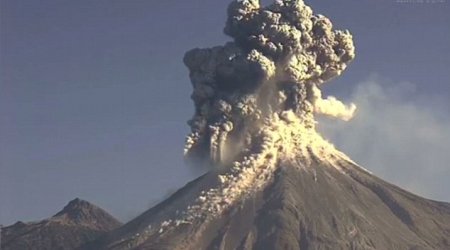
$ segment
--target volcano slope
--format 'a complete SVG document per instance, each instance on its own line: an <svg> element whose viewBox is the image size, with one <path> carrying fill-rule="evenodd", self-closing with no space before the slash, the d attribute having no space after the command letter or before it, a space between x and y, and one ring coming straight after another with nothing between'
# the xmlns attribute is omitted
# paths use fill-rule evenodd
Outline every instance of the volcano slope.
<svg viewBox="0 0 450 250"><path fill-rule="evenodd" d="M207 187L219 182L217 174L211 172L190 183L167 200L91 245L89 249L255 249L441 249L450 249L450 204L428 200L407 192L374 176L350 162L343 159L335 162L336 167L316 159L311 166L305 166L300 162L281 162L266 187L234 204L222 213L210 219L206 216L187 223L181 221L170 224L169 219L177 217L177 212Z"/></svg>

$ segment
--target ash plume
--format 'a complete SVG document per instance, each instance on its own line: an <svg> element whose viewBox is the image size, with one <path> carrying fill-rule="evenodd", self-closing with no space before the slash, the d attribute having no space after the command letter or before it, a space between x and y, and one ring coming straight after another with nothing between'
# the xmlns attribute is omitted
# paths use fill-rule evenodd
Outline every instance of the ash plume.
<svg viewBox="0 0 450 250"><path fill-rule="evenodd" d="M320 87L326 82L342 73L355 56L355 51L351 34L347 31L334 30L331 21L323 15L314 15L312 9L301 0L279 0L265 7L261 6L258 0L235 0L228 6L226 26L224 32L234 40L224 45L205 49L194 49L186 53L184 61L190 72L190 77L193 87L192 99L195 105L195 114L189 122L191 129L186 141L185 154L188 158L204 160L214 164L226 164L238 159L248 159L263 152L271 145L271 151L286 151L286 145L280 150L282 144L279 140L298 140L290 137L307 137L306 133L313 131L315 125L314 114L321 114L345 120L351 119L356 109L356 105L347 106L334 97L322 98ZM289 136L280 134L285 126L294 128ZM277 152L270 152L268 156L272 157ZM309 131L302 134L297 131Z"/></svg>
<svg viewBox="0 0 450 250"><path fill-rule="evenodd" d="M352 35L347 31L333 30L332 23L323 15L314 15L311 9L300 0L282 0L262 8L257 0L235 0L230 3L224 33L234 39L224 45L203 49L193 49L185 54L184 63L188 67L193 88L192 99L195 105L195 114L189 122L191 133L187 136L184 155L196 165L214 166L217 171L211 171L212 181L199 193L189 198L185 208L175 211L175 215L159 222L155 230L160 234L165 234L181 225L193 225L199 221L206 223L221 215L235 204L265 188L283 162L295 162L295 166L307 169L317 161L343 172L339 161L352 162L349 158L337 150L316 132L314 114L321 114L345 120L352 118L356 108L353 104L348 106L333 97L322 98L320 87L326 82L342 73L355 56Z"/></svg>
<svg viewBox="0 0 450 250"><path fill-rule="evenodd" d="M225 33L234 39L222 46L204 49L194 49L186 53L184 61L189 70L194 91L192 95L196 111L189 124L192 130L186 140L185 155L195 165L213 167L210 171L185 186L163 202L147 211L122 227L101 238L90 249L183 249L425 249L449 249L450 206L417 197L372 175L336 149L316 132L314 114L320 114L344 120L350 120L357 109L354 104L346 105L334 97L323 97L320 88L326 82L342 73L355 56L352 37L348 31L333 30L331 22L323 15L314 15L311 9L300 0L279 0L268 6L262 8L257 0L235 0L229 5Z"/></svg>

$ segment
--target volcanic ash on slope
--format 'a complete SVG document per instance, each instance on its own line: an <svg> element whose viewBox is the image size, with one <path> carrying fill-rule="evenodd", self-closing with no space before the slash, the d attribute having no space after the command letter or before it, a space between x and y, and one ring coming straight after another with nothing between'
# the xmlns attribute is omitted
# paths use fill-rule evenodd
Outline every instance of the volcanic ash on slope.
<svg viewBox="0 0 450 250"><path fill-rule="evenodd" d="M333 30L332 24L329 19L321 15L314 15L311 9L301 1L278 1L266 7L261 7L258 1L232 1L229 7L225 33L235 40L222 46L205 49L195 49L186 53L184 61L190 71L190 76L194 90L192 96L195 106L195 115L189 123L192 132L186 139L185 156L195 164L205 164L226 169L219 177L221 185L207 192L198 198L198 203L187 213L191 216L204 216L214 214L219 214L238 198L254 189L260 188L274 171L279 160L301 160L307 166L314 157L329 161L346 157L318 135L315 130L314 114L317 113L347 120L351 119L356 109L355 105L346 106L334 97L323 98L319 87L327 81L341 74L355 55L352 37L348 31Z"/></svg>
<svg viewBox="0 0 450 250"><path fill-rule="evenodd" d="M355 55L352 37L348 31L334 30L329 19L321 15L314 15L310 7L298 0L277 1L266 7L261 7L258 1L245 0L231 2L224 32L234 39L223 46L204 49L194 49L186 53L184 61L190 72L190 77L194 90L192 96L195 106L195 115L189 123L192 132L186 139L185 155L193 164L213 166L213 170L202 189L185 195L184 200L171 209L166 210L162 220L149 222L143 234L132 236L133 240L127 243L133 245L146 240L149 235L168 233L181 225L189 225L200 222L205 223L221 215L238 201L260 190L269 182L280 161L302 162L302 167L308 168L314 159L319 158L330 165L338 168L334 161L350 161L346 156L336 150L315 131L314 114L322 114L347 120L353 116L356 108L353 104L346 106L334 97L322 99L320 85L341 74Z"/></svg>

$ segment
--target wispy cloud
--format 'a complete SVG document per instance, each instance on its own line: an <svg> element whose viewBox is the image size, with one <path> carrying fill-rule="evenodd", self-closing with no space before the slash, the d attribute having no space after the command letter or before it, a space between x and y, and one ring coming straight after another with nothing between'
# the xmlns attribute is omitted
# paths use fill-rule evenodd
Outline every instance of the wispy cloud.
<svg viewBox="0 0 450 250"><path fill-rule="evenodd" d="M354 119L349 122L322 120L319 126L324 135L334 143L337 147L363 166L369 169L377 175L412 192L434 199L450 201L450 135L450 111L443 109L449 105L417 90L414 84L406 83L386 84L386 80L379 77L371 77L354 88L350 101L357 105L358 109Z"/></svg>

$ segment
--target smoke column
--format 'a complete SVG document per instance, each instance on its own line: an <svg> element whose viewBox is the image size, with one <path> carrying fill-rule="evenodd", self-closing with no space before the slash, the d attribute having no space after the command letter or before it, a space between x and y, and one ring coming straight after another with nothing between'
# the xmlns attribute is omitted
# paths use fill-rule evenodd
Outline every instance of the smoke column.
<svg viewBox="0 0 450 250"><path fill-rule="evenodd" d="M156 227L149 225L148 234L154 231L162 235L177 229L181 224L201 230L203 224L225 212L238 202L261 189L269 183L278 167L289 161L295 162L295 166L307 170L315 162L343 171L338 161L352 161L320 136L315 129L314 114L321 114L345 120L351 119L356 109L355 105L345 105L334 97L322 98L320 87L326 82L342 73L355 56L352 35L347 31L333 30L331 21L322 15L314 15L310 7L306 6L302 0L279 0L266 7L261 7L258 0L235 0L229 4L225 33L234 39L224 45L205 49L194 49L186 53L184 61L189 70L193 88L192 99L195 105L195 114L189 122L191 129L185 144L185 157L196 165L212 166L214 171L209 171L203 179L204 189L192 191L182 208L176 207L167 212L166 220L160 221ZM146 235L136 236L135 241L145 240Z"/></svg>
<svg viewBox="0 0 450 250"><path fill-rule="evenodd" d="M191 129L186 141L185 154L188 159L203 160L213 164L226 164L242 158L252 152L260 152L268 141L273 141L273 134L283 132L273 124L285 123L297 126L296 136L306 137L306 134L298 134L298 130L314 130L314 114L321 114L345 120L351 119L356 109L355 105L345 105L334 97L322 98L320 87L326 82L342 73L355 56L355 52L351 34L347 31L334 30L331 21L323 15L314 15L312 9L301 0L279 0L268 6L262 8L258 0L235 0L228 7L228 17L224 32L234 40L216 48L194 49L186 53L184 63L188 67L193 88L192 99L195 105L195 114L189 122Z"/></svg>

